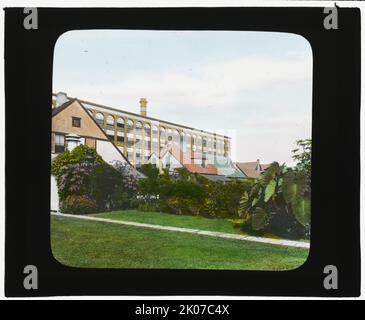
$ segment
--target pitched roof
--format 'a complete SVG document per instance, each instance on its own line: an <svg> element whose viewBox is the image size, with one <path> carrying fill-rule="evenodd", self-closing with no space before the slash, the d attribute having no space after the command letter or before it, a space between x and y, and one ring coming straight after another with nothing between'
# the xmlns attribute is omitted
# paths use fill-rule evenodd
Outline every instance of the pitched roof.
<svg viewBox="0 0 365 320"><path fill-rule="evenodd" d="M218 175L218 169L212 165L210 164L209 164L204 167L200 165L196 164L187 164L183 165L185 166L187 170L193 173L206 174L214 175Z"/></svg>
<svg viewBox="0 0 365 320"><path fill-rule="evenodd" d="M160 156L160 158L164 157L165 154L169 152L171 154L182 164L184 165L187 164L191 164L192 162L190 157L187 153L182 151L179 146L178 146L174 144L168 144L168 145L164 147L161 151Z"/></svg>
<svg viewBox="0 0 365 320"><path fill-rule="evenodd" d="M139 114L120 109L115 108L92 102L84 100L78 99L76 98L80 103L83 103L88 105L105 109L116 112L121 112L136 117L141 117L152 120L157 121L161 122L159 123L175 126L181 127L192 130L192 131L197 132L206 133L222 138L226 138L230 139L230 137L216 133L203 130L183 125L159 119L148 116L142 116ZM66 97L69 99L75 100L75 98L70 98L72 97ZM54 93L51 95L55 96L58 95Z"/></svg>
<svg viewBox="0 0 365 320"><path fill-rule="evenodd" d="M202 176L208 179L208 180L216 182L216 181L220 181L225 182L231 180L225 176L221 175L215 175L205 174L201 174L201 176Z"/></svg>
<svg viewBox="0 0 365 320"><path fill-rule="evenodd" d="M174 144L169 144L163 149L161 153L160 158L164 157L166 153L169 153L175 158L189 171L193 173L208 174L218 174L218 170L214 165L210 164L204 167L198 164L194 164L191 159L190 157L190 153L186 152L183 152L180 148L180 147Z"/></svg>
<svg viewBox="0 0 365 320"><path fill-rule="evenodd" d="M226 176L230 178L245 178L246 176L238 169L237 168L229 157L214 155L210 155L208 156L209 160L209 163L212 163L218 170L218 174Z"/></svg>
<svg viewBox="0 0 365 320"><path fill-rule="evenodd" d="M253 178L255 178L259 177L262 172L270 166L270 164L260 164L260 163L256 161L254 162L236 162L236 166L248 177Z"/></svg>
<svg viewBox="0 0 365 320"><path fill-rule="evenodd" d="M61 112L71 105L75 102L77 102L85 112L92 120L97 126L101 131L105 137L115 148L123 158L126 162L128 164L134 168L133 166L128 159L114 143L115 142L111 141L105 132L96 121L94 118L87 110L79 100L75 98L68 101L60 106L56 108L52 109L52 117L53 117Z"/></svg>
<svg viewBox="0 0 365 320"><path fill-rule="evenodd" d="M61 106L53 108L52 111L52 117L56 115L65 109L69 106L73 104L73 103L78 100L76 99L72 99L68 101L61 105ZM81 107L83 105L78 101L80 103Z"/></svg>

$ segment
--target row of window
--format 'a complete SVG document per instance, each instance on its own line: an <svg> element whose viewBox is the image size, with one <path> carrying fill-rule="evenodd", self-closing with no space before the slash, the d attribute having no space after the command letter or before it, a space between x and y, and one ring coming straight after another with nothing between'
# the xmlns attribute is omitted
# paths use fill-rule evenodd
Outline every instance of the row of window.
<svg viewBox="0 0 365 320"><path fill-rule="evenodd" d="M201 145L204 147L210 147L217 148L217 142L210 138L202 137L194 135L186 134L183 132L179 133L179 131L170 129L166 129L162 127L160 129L160 140L165 141L165 140L170 141L179 142L182 144L184 140L194 145ZM133 121L129 119L126 123L126 133L134 133L137 135L143 135L143 131L146 136L151 136L151 127L148 123L143 125L140 121L135 122L135 127ZM103 113L96 113L95 118L96 122L101 126L109 130L114 130L115 122L115 118L110 115L106 117L106 122ZM124 132L124 127L125 123L124 118L118 117L116 122L117 124L117 131ZM158 134L158 127L153 125L152 130L152 136L157 138ZM222 143L222 147L224 143L223 141L218 141L218 145ZM229 148L228 144L225 144L227 150Z"/></svg>

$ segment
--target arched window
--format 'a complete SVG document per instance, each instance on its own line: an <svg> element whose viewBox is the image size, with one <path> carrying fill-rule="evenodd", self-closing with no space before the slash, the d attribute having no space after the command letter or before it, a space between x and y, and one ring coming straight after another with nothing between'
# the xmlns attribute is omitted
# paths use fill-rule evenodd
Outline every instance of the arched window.
<svg viewBox="0 0 365 320"><path fill-rule="evenodd" d="M173 135L173 141L175 144L179 144L179 134L178 130L174 130Z"/></svg>
<svg viewBox="0 0 365 320"><path fill-rule="evenodd" d="M127 122L127 126L126 127L127 133L133 133L133 128L134 124L132 120L128 120Z"/></svg>
<svg viewBox="0 0 365 320"><path fill-rule="evenodd" d="M184 139L185 141L185 136L184 132L181 132L180 135L180 144L181 148L183 148L185 143Z"/></svg>
<svg viewBox="0 0 365 320"><path fill-rule="evenodd" d="M127 146L128 148L132 148L134 144L134 138L133 133L134 127L133 129L134 124L132 120L128 120L127 123L126 127L127 133L129 133L133 135L131 136L127 134ZM128 151L128 159L130 159L130 151Z"/></svg>
<svg viewBox="0 0 365 320"><path fill-rule="evenodd" d="M112 130L114 130L114 123L115 121L113 116L109 115L109 117L108 115L106 120L107 128L107 129Z"/></svg>
<svg viewBox="0 0 365 320"><path fill-rule="evenodd" d="M197 136L196 142L196 146L199 147L203 146L202 145L202 140L201 136Z"/></svg>
<svg viewBox="0 0 365 320"><path fill-rule="evenodd" d="M196 135L192 135L191 144L191 149L194 151L198 150L197 149L197 137Z"/></svg>
<svg viewBox="0 0 365 320"><path fill-rule="evenodd" d="M107 123L108 125L112 125L113 127L114 123L114 117L110 115L107 117Z"/></svg>
<svg viewBox="0 0 365 320"><path fill-rule="evenodd" d="M212 146L212 139L210 138L207 139L207 144L208 148L211 148Z"/></svg>
<svg viewBox="0 0 365 320"><path fill-rule="evenodd" d="M191 144L193 147L196 143L196 137L197 136L193 135L191 137Z"/></svg>
<svg viewBox="0 0 365 320"><path fill-rule="evenodd" d="M188 133L187 133L185 138L185 142L186 148L191 148L191 135Z"/></svg>
<svg viewBox="0 0 365 320"><path fill-rule="evenodd" d="M172 130L171 129L167 129L166 132L166 140L168 141L172 141L173 137L172 136Z"/></svg>
<svg viewBox="0 0 365 320"><path fill-rule="evenodd" d="M218 140L217 143L217 153L220 155L224 154L223 153L223 142L222 140Z"/></svg>
<svg viewBox="0 0 365 320"><path fill-rule="evenodd" d="M207 138L205 137L203 137L202 142L202 146L203 148L207 147Z"/></svg>
<svg viewBox="0 0 365 320"><path fill-rule="evenodd" d="M153 126L152 129L153 138L157 138L158 136L158 127L157 126Z"/></svg>
<svg viewBox="0 0 365 320"><path fill-rule="evenodd" d="M166 136L165 131L165 130L162 126L160 129L160 143L164 143L165 141Z"/></svg>
<svg viewBox="0 0 365 320"><path fill-rule="evenodd" d="M100 125L99 126L103 127L104 125L104 115L101 113L97 113L95 117L96 122Z"/></svg>
<svg viewBox="0 0 365 320"><path fill-rule="evenodd" d="M124 119L120 117L117 119L117 130L121 132L124 132Z"/></svg>
<svg viewBox="0 0 365 320"><path fill-rule="evenodd" d="M136 135L142 135L142 127L143 127L141 122L137 121L139 122L136 122Z"/></svg>
<svg viewBox="0 0 365 320"><path fill-rule="evenodd" d="M144 126L144 133L146 137L150 137L151 133L151 127L147 122Z"/></svg>

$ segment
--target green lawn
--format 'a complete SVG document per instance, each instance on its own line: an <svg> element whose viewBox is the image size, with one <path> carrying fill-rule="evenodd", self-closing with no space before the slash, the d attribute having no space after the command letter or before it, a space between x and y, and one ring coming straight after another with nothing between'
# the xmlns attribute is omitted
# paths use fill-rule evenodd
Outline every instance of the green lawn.
<svg viewBox="0 0 365 320"><path fill-rule="evenodd" d="M51 216L51 238L52 252L57 260L66 265L76 267L103 268L163 268L196 269L257 270L285 270L297 268L306 261L308 250L304 249L284 247L245 241L216 238L166 231L162 231L101 222L88 221L69 218Z"/></svg>
<svg viewBox="0 0 365 320"><path fill-rule="evenodd" d="M93 214L92 216L107 218L117 220L131 221L149 224L153 224L166 226L181 227L187 228L221 232L239 234L244 234L239 227L234 227L234 223L227 219L210 219L205 217L195 216L179 215L156 212L143 212L135 210L127 210L123 211L118 211Z"/></svg>

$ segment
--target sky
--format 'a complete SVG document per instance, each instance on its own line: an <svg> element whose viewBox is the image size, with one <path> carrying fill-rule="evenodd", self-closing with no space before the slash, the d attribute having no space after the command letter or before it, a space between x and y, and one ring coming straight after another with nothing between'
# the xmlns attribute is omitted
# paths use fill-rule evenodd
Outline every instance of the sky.
<svg viewBox="0 0 365 320"><path fill-rule="evenodd" d="M312 52L310 44L301 36L288 33L234 31L159 31L137 30L78 30L64 33L57 41L54 54L53 83L53 92L65 92L70 96L139 114L139 100L142 96L148 100L147 114L152 117L196 128L232 136L232 160L242 162L255 161L259 158L261 163L279 162L293 165L291 150L295 148L295 140L311 138L312 94Z"/></svg>

